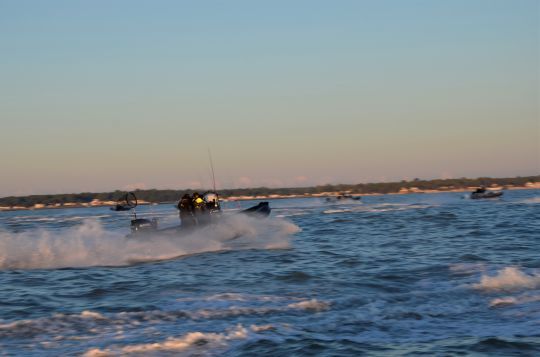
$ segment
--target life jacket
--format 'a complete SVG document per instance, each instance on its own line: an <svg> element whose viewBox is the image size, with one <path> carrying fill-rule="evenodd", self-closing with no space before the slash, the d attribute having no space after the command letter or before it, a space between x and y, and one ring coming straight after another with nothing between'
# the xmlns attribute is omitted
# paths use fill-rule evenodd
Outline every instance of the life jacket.
<svg viewBox="0 0 540 357"><path fill-rule="evenodd" d="M203 206L204 204L204 200L202 198L198 197L193 200L194 207L199 208Z"/></svg>

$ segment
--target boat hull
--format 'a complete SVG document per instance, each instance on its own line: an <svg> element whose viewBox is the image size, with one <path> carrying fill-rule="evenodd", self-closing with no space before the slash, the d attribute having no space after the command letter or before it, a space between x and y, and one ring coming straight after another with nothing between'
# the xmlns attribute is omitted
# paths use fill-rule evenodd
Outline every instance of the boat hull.
<svg viewBox="0 0 540 357"><path fill-rule="evenodd" d="M471 193L471 199L486 199L495 198L499 197L503 195L503 192L501 191L487 191L489 192L479 193L475 192Z"/></svg>
<svg viewBox="0 0 540 357"><path fill-rule="evenodd" d="M126 237L133 238L156 235L179 236L185 236L197 230L202 229L208 226L208 224L204 225L196 225L187 227L181 225L164 228L158 228L157 220L153 219L151 220L138 218L131 221L131 233ZM259 218L264 218L269 216L271 212L271 209L268 202L260 202L259 204L239 212L239 214L243 214L249 216ZM223 219L220 212L211 213L209 222L217 224Z"/></svg>

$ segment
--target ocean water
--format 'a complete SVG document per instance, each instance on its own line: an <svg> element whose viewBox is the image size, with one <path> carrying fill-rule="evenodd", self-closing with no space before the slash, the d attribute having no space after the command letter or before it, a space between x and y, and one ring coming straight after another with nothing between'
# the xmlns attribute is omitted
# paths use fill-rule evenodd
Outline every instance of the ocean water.
<svg viewBox="0 0 540 357"><path fill-rule="evenodd" d="M179 356L283 356L502 355L540 355L540 190L508 190L500 200L469 200L461 193L366 196L359 202L328 203L317 198L272 200L273 214L265 220L234 215L236 210L257 202L226 203L226 222L179 238L155 236L144 239L128 239L129 213L115 213L105 208L63 209L0 213L0 356ZM138 207L139 216L159 217L161 227L179 222L173 205Z"/></svg>

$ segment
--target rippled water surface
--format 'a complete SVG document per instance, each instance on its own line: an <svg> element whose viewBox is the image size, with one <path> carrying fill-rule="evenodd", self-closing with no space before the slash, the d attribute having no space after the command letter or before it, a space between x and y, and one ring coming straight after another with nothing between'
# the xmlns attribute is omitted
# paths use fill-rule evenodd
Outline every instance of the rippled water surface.
<svg viewBox="0 0 540 357"><path fill-rule="evenodd" d="M151 355L244 356L263 355L392 355L415 354L442 355L540 355L540 190L517 190L507 191L501 199L477 201L464 198L464 193L367 196L360 202L325 203L322 199L271 200L272 216L264 221L237 215L233 212L254 202L227 203L230 218L224 223L180 238L156 237L145 239L126 239L130 215L101 208L7 212L0 213L0 355L64 356ZM139 215L158 217L163 226L177 224L178 216L172 204L139 208Z"/></svg>

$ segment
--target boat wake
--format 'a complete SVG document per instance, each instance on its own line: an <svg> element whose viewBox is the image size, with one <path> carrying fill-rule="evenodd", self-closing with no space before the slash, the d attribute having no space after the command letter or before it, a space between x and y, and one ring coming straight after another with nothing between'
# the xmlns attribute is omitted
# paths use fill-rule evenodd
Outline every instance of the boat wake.
<svg viewBox="0 0 540 357"><path fill-rule="evenodd" d="M17 233L0 231L0 269L43 269L98 266L122 266L137 263L171 259L187 255L217 251L244 249L286 249L289 245L291 235L299 231L297 226L283 219L258 219L242 215L234 215L218 225L206 227L181 237L158 235L146 236L142 239L126 238L124 233L108 231L96 220L86 220L80 225L59 231L41 229Z"/></svg>

